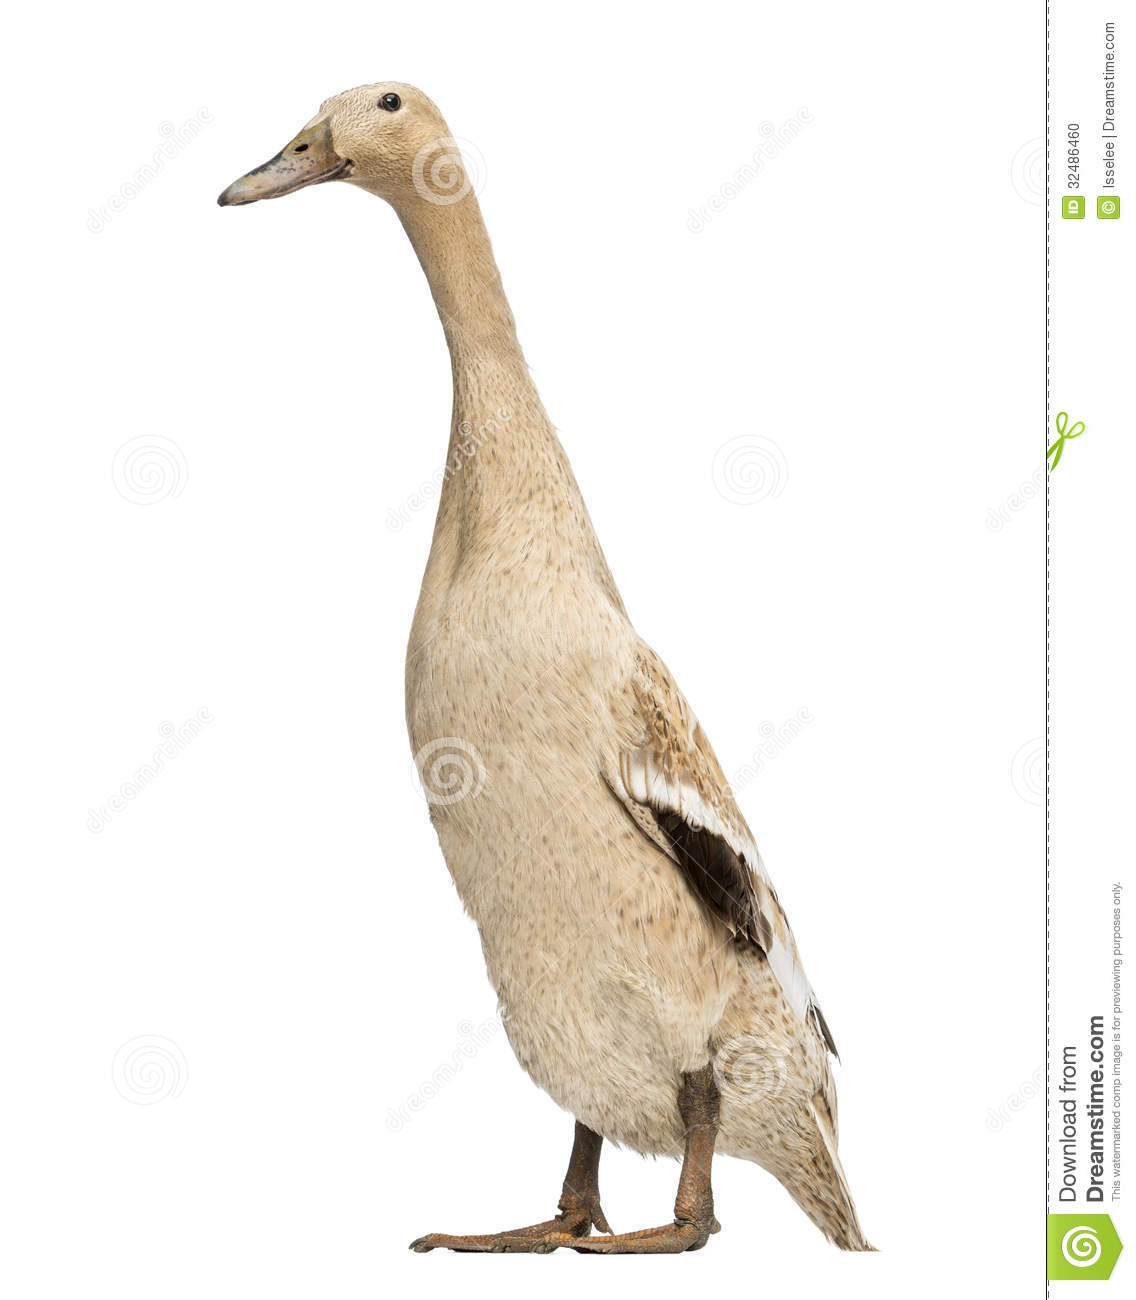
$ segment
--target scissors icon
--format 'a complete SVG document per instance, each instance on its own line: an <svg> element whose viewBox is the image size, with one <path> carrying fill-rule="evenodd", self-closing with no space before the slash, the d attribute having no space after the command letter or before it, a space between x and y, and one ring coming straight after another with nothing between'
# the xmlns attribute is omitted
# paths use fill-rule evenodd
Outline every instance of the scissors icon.
<svg viewBox="0 0 1136 1300"><path fill-rule="evenodd" d="M1049 467L1051 472L1055 469L1061 458L1066 441L1080 436L1086 429L1084 422L1078 421L1068 428L1068 414L1063 411L1058 413L1055 423L1059 437L1048 449L1046 454L1047 460L1052 456L1052 462Z"/></svg>

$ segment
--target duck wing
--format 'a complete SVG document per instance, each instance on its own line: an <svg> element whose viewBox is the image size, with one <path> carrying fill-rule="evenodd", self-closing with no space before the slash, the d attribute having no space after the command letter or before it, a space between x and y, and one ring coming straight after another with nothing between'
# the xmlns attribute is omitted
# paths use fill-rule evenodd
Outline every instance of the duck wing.
<svg viewBox="0 0 1136 1300"><path fill-rule="evenodd" d="M806 976L788 920L718 760L694 714L662 661L644 644L636 655L635 667L617 712L627 729L628 742L605 774L607 783L638 825L675 863L696 895L739 938L761 949L790 1006L804 1023L811 1022L830 1051L838 1056L833 1038Z"/></svg>

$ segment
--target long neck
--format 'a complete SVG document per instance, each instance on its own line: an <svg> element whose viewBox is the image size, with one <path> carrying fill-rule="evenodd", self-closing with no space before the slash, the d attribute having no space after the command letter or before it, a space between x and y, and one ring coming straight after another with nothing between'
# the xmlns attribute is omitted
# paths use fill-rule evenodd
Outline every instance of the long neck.
<svg viewBox="0 0 1136 1300"><path fill-rule="evenodd" d="M512 565L527 557L546 563L554 545L573 548L608 573L568 462L539 399L517 339L515 325L476 198L471 194L453 204L434 204L415 196L395 206L426 274L447 339L453 373L453 415L434 549L456 550L455 563L471 553L492 553L498 563Z"/></svg>
<svg viewBox="0 0 1136 1300"><path fill-rule="evenodd" d="M465 405L476 403L477 393L468 387L469 371L491 367L501 380L524 388L533 399L537 398L516 335L515 323L504 290L477 199L471 193L455 204L433 204L418 197L398 206L398 213L426 274L446 336L451 355L456 400Z"/></svg>

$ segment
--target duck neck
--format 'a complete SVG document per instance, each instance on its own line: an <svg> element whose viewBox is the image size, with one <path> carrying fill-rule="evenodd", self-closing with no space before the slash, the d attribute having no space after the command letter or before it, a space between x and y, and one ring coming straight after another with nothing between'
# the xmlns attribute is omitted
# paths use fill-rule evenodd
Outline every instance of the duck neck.
<svg viewBox="0 0 1136 1300"><path fill-rule="evenodd" d="M433 204L417 196L396 208L427 277L444 330L451 359L453 383L452 424L439 512L439 534L447 523L456 524L463 550L489 528L496 535L507 532L521 546L539 527L555 494L578 495L572 474L529 374L477 200L471 193L454 204Z"/></svg>
<svg viewBox="0 0 1136 1300"><path fill-rule="evenodd" d="M399 207L398 213L425 272L444 329L453 364L455 388L469 402L475 397L465 386L466 371L489 364L532 389L516 334L515 325L477 200L472 194L453 204L433 204L420 198Z"/></svg>

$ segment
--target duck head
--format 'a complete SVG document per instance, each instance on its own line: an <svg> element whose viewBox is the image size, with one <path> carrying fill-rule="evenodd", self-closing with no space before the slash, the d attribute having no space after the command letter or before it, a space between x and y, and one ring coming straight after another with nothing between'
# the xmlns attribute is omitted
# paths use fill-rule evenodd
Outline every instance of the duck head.
<svg viewBox="0 0 1136 1300"><path fill-rule="evenodd" d="M324 101L315 117L276 156L230 184L218 198L220 206L240 205L288 194L308 186L334 180L350 181L398 205L400 199L417 195L433 202L451 202L469 192L458 150L438 109L421 91L404 83L381 82L348 90Z"/></svg>

